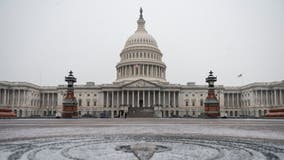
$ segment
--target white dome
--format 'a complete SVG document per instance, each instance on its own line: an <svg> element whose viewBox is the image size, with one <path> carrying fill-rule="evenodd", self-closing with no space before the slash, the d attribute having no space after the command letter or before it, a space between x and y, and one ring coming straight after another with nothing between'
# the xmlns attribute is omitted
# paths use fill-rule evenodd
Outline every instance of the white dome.
<svg viewBox="0 0 284 160"><path fill-rule="evenodd" d="M157 48L158 48L156 41L152 36L145 31L144 32L142 31L136 31L134 34L129 37L125 44L125 48L131 47L134 46L142 46L140 45L147 46L151 46Z"/></svg>
<svg viewBox="0 0 284 160"><path fill-rule="evenodd" d="M144 25L145 27L145 20L143 19L142 10L141 8L140 12L140 16L138 20L137 21L138 26L136 32L132 35L130 36L126 42L124 47L126 48L136 46L149 46L153 47L158 48L156 41L151 35L146 32Z"/></svg>
<svg viewBox="0 0 284 160"><path fill-rule="evenodd" d="M162 56L163 56L161 52L158 48L156 40L145 30L145 21L142 14L143 10L140 7L140 15L137 21L138 27L134 34L131 35L126 42L124 48L120 54L120 62L116 65L117 73L117 78L115 83L124 83L134 81L139 79L143 79L149 81L155 82L162 83L166 82L166 65L162 61Z"/></svg>

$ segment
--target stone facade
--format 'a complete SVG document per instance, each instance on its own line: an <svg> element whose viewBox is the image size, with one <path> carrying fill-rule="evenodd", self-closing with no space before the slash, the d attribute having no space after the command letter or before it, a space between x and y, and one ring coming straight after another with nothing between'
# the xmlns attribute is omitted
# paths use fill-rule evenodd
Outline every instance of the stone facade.
<svg viewBox="0 0 284 160"><path fill-rule="evenodd" d="M166 81L166 66L162 61L162 54L155 40L145 29L145 21L143 17L141 8L139 18L137 22L138 26L136 32L129 38L120 54L121 59L116 67L117 77L113 84L103 84L97 85L93 82L89 82L85 85L75 85L74 89L76 97L78 101L78 110L79 116L106 117L123 117L130 109L137 108L152 108L154 111L154 117L197 117L204 114L204 104L207 94L208 89L207 85L197 85L194 83L189 83L185 85L177 84L171 84ZM262 117L271 109L284 108L284 81L264 83L254 83L243 86L235 87L227 87L220 85L215 86L216 97L220 103L221 116L236 117L244 116L257 117ZM16 82L0 81L0 107L13 109L18 117L24 117L39 116L43 117L54 116L62 113L62 107L63 99L66 93L67 86L63 85L48 87L35 85L30 83L22 82Z"/></svg>

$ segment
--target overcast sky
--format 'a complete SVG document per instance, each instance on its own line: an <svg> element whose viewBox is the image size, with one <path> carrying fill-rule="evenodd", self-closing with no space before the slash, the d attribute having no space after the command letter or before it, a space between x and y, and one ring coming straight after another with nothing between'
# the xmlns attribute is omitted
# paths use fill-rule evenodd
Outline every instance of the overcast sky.
<svg viewBox="0 0 284 160"><path fill-rule="evenodd" d="M208 72L212 69L218 78L217 84L228 86L242 85L254 82L284 81L284 0L176 0L172 1L158 0L40 0L0 0L0 80L13 81L24 81L42 85L54 85L65 84L64 77L72 69L80 85L88 81L93 81L97 84L112 83L116 77L115 65L120 61L119 55L128 37L133 34L137 26L136 22L139 16L139 7L143 6L146 29L156 40L163 55L163 60L167 66L167 80L171 83L187 84L185 82L195 82L203 85ZM239 73L244 76L238 78Z"/></svg>

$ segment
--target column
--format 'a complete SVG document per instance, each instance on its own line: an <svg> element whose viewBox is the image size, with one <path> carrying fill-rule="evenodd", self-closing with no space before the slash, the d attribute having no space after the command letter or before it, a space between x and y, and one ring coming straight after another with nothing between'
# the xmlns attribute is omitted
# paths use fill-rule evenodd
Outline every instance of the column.
<svg viewBox="0 0 284 160"><path fill-rule="evenodd" d="M109 98L108 91L106 91L106 101L107 99L106 103L106 107L109 107Z"/></svg>
<svg viewBox="0 0 284 160"><path fill-rule="evenodd" d="M16 90L12 89L12 111L14 111L15 99L15 91Z"/></svg>
<svg viewBox="0 0 284 160"><path fill-rule="evenodd" d="M274 90L274 104L276 107L277 103L277 93L275 88Z"/></svg>
<svg viewBox="0 0 284 160"><path fill-rule="evenodd" d="M163 107L167 106L165 104L165 90L163 93Z"/></svg>
<svg viewBox="0 0 284 160"><path fill-rule="evenodd" d="M18 90L18 93L17 98L18 96L17 101L19 107L20 105L20 90Z"/></svg>
<svg viewBox="0 0 284 160"><path fill-rule="evenodd" d="M239 100L238 93L236 93L236 108L239 108Z"/></svg>
<svg viewBox="0 0 284 160"><path fill-rule="evenodd" d="M151 65L148 65L149 72L148 75L151 76Z"/></svg>
<svg viewBox="0 0 284 160"><path fill-rule="evenodd" d="M14 96L15 98L14 93L14 89L10 89L12 90L12 94L11 97L12 95L11 100L12 102L11 103L12 108L14 104Z"/></svg>
<svg viewBox="0 0 284 160"><path fill-rule="evenodd" d="M114 91L112 91L111 94L112 99L111 100L111 108L115 107L114 106Z"/></svg>
<svg viewBox="0 0 284 160"><path fill-rule="evenodd" d="M144 64L142 64L142 76L144 76Z"/></svg>
<svg viewBox="0 0 284 160"><path fill-rule="evenodd" d="M130 103L129 102L129 91L127 91L127 102L126 103L128 107Z"/></svg>
<svg viewBox="0 0 284 160"><path fill-rule="evenodd" d="M140 107L140 101L139 103L140 99L139 94L139 89L137 92L137 103L138 105L136 106Z"/></svg>
<svg viewBox="0 0 284 160"><path fill-rule="evenodd" d="M154 77L154 65L151 65L151 76Z"/></svg>
<svg viewBox="0 0 284 160"><path fill-rule="evenodd" d="M282 89L280 89L280 105L284 104L283 103L282 94Z"/></svg>
<svg viewBox="0 0 284 160"><path fill-rule="evenodd" d="M117 96L116 100L117 104L116 105L118 108L121 102L120 99L120 91L116 91L116 96L117 94L116 98Z"/></svg>
<svg viewBox="0 0 284 160"><path fill-rule="evenodd" d="M174 99L173 102L175 108L176 106L176 92L174 90L173 94L174 92Z"/></svg>
<svg viewBox="0 0 284 160"><path fill-rule="evenodd" d="M151 64L149 67L150 71L149 75L152 77L153 77L152 71L153 67Z"/></svg>
<svg viewBox="0 0 284 160"><path fill-rule="evenodd" d="M5 106L6 104L6 95L7 97L6 91L8 90L4 89L3 88L4 93L3 91L4 98L4 102L3 100L4 104Z"/></svg>
<svg viewBox="0 0 284 160"><path fill-rule="evenodd" d="M178 90L177 99L177 107L179 107L179 103L180 101L179 100L180 96L180 92Z"/></svg>
<svg viewBox="0 0 284 160"><path fill-rule="evenodd" d="M46 106L49 106L49 93L46 93Z"/></svg>
<svg viewBox="0 0 284 160"><path fill-rule="evenodd" d="M143 89L143 107L145 107L145 91Z"/></svg>
<svg viewBox="0 0 284 160"><path fill-rule="evenodd" d="M53 115L54 109L54 99L53 101L54 97L54 93L51 93L51 115Z"/></svg>
<svg viewBox="0 0 284 160"><path fill-rule="evenodd" d="M160 107L161 103L161 98L160 95L161 97L160 92L162 91L158 91L158 103Z"/></svg>
<svg viewBox="0 0 284 160"><path fill-rule="evenodd" d="M266 95L266 104L265 102L266 106L268 106L269 102L268 104L269 101L268 96L268 90L265 91Z"/></svg>
<svg viewBox="0 0 284 160"><path fill-rule="evenodd" d="M171 93L169 90L168 95L168 106L171 107L171 103L170 105L171 99L171 95L170 97Z"/></svg>
<svg viewBox="0 0 284 160"><path fill-rule="evenodd" d="M134 91L132 91L132 107L134 107Z"/></svg>
<svg viewBox="0 0 284 160"><path fill-rule="evenodd" d="M262 90L260 90L260 96L261 94L260 98L261 97L260 101L260 105L263 106L263 97Z"/></svg>
<svg viewBox="0 0 284 160"><path fill-rule="evenodd" d="M257 103L257 91L253 91L254 95L254 104L256 107Z"/></svg>
<svg viewBox="0 0 284 160"><path fill-rule="evenodd" d="M125 105L124 100L124 91L122 91L122 102L121 102L123 106Z"/></svg>
<svg viewBox="0 0 284 160"><path fill-rule="evenodd" d="M158 67L154 66L154 77L158 77L157 76L156 68Z"/></svg>
<svg viewBox="0 0 284 160"><path fill-rule="evenodd" d="M150 107L150 91L148 91L148 107Z"/></svg>
<svg viewBox="0 0 284 160"><path fill-rule="evenodd" d="M234 95L236 94L232 93L232 108L235 108L235 104Z"/></svg>
<svg viewBox="0 0 284 160"><path fill-rule="evenodd" d="M24 90L24 101L23 99L24 103L24 106L27 106L27 90Z"/></svg>
<svg viewBox="0 0 284 160"><path fill-rule="evenodd" d="M226 106L228 109L229 105L229 95L230 94L226 93Z"/></svg>
<svg viewBox="0 0 284 160"><path fill-rule="evenodd" d="M155 91L153 91L153 103L154 107L156 103L155 100L156 98Z"/></svg>

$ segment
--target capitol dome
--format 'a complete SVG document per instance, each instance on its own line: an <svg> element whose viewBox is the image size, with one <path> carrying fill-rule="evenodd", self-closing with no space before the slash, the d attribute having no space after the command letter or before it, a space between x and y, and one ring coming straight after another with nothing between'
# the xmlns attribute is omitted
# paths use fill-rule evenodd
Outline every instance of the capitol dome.
<svg viewBox="0 0 284 160"><path fill-rule="evenodd" d="M144 20L142 12L143 12L142 8L140 8L140 15L138 20L137 21L137 25L138 25L137 29L134 34L129 37L125 44L125 47L123 48L127 48L129 47L142 45L144 46L146 45L151 46L157 48L158 48L156 41L145 29L145 20Z"/></svg>
<svg viewBox="0 0 284 160"><path fill-rule="evenodd" d="M162 54L158 47L156 40L146 31L145 26L145 21L143 17L143 11L140 7L140 15L137 21L137 29L134 34L130 36L126 42L124 47L120 54L121 60L116 66L117 70L117 78L115 83L127 82L132 81L139 79L143 79L155 82L166 82L165 77L166 65L162 61Z"/></svg>

